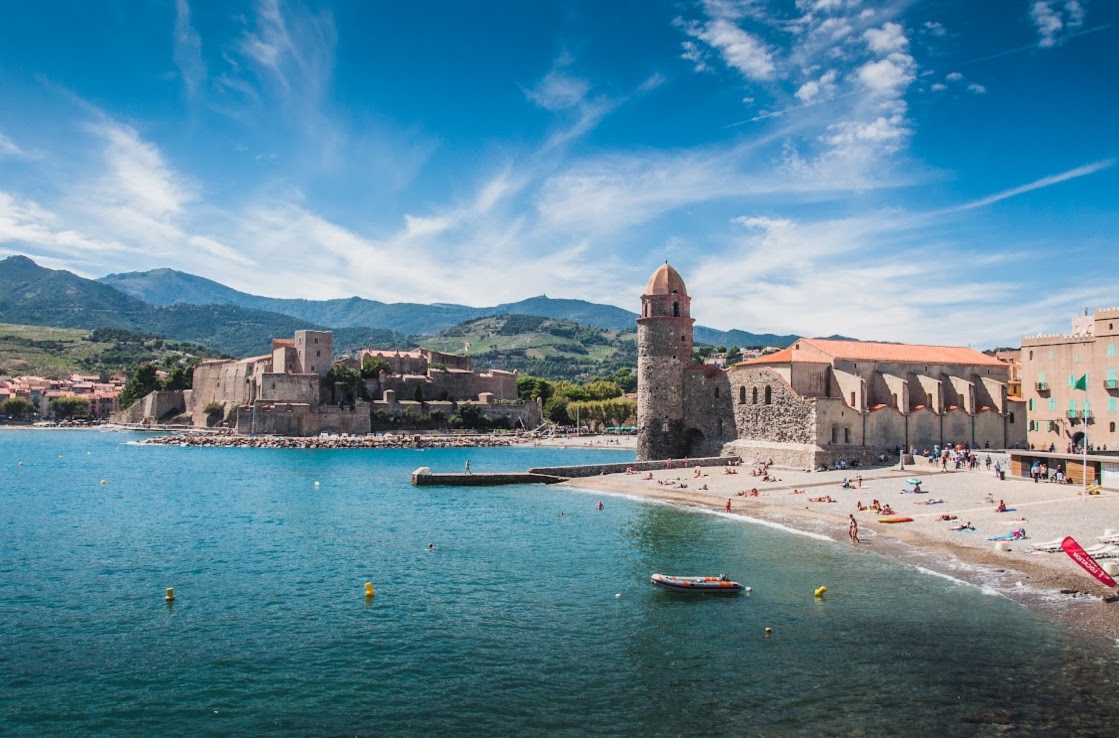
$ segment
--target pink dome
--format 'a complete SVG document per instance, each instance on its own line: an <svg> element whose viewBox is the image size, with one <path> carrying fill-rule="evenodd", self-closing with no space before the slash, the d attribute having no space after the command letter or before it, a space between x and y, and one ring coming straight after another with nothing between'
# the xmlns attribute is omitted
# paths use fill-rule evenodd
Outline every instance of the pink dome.
<svg viewBox="0 0 1119 738"><path fill-rule="evenodd" d="M686 288L683 280L679 273L666 262L658 268L649 279L645 289L645 295L666 295L675 294L687 296Z"/></svg>

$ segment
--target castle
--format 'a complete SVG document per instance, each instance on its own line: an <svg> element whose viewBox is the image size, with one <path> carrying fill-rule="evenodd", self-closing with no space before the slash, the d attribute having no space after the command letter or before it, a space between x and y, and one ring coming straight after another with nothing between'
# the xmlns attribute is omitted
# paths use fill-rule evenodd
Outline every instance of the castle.
<svg viewBox="0 0 1119 738"><path fill-rule="evenodd" d="M474 371L470 358L418 349L410 351L364 349L359 360L343 359L343 365L359 371L364 358L384 358L390 369L363 379L365 395L376 399L363 400L327 381L334 362L332 331L299 330L291 339L272 338L271 353L243 359L202 361L194 370L191 390L157 390L113 416L113 422L151 424L168 421L205 428L222 422L242 434L304 436L332 433L369 434L375 425L407 428L422 420L422 416L446 419L469 404L476 415L498 423L533 428L541 423L540 404L518 402L515 372Z"/></svg>
<svg viewBox="0 0 1119 738"><path fill-rule="evenodd" d="M785 467L816 468L842 460L869 459L904 448L920 452L952 443L977 448L1023 447L1026 439L1025 403L1008 396L1009 364L969 348L801 338L782 351L742 362L728 368L693 364L691 302L681 275L666 262L653 273L642 295L638 331L638 459L647 460L734 454L744 458L769 459Z"/></svg>

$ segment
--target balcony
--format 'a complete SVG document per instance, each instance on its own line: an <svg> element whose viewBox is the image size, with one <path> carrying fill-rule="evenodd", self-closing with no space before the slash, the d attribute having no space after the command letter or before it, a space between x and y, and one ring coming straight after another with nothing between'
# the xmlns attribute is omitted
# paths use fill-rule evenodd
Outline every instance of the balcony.
<svg viewBox="0 0 1119 738"><path fill-rule="evenodd" d="M1048 382L1034 382L1035 390L1040 393L1046 393L1050 391L1050 388Z"/></svg>
<svg viewBox="0 0 1119 738"><path fill-rule="evenodd" d="M1104 385L1105 389L1110 390L1115 390L1119 389L1119 380L1115 379L1108 379L1104 381Z"/></svg>
<svg viewBox="0 0 1119 738"><path fill-rule="evenodd" d="M1076 420L1080 418L1080 412L1076 410L1067 410L1067 417L1071 420Z"/></svg>

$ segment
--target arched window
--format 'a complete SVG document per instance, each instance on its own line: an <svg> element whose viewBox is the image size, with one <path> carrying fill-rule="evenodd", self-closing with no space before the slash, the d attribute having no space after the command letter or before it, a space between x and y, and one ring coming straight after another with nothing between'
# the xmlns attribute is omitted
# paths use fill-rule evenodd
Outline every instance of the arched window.
<svg viewBox="0 0 1119 738"><path fill-rule="evenodd" d="M1029 352L1028 359L1029 361L1033 361L1034 355L1034 353L1031 349Z"/></svg>
<svg viewBox="0 0 1119 738"><path fill-rule="evenodd" d="M643 307L643 311L644 317L649 317L649 305L647 302Z"/></svg>
<svg viewBox="0 0 1119 738"><path fill-rule="evenodd" d="M772 391L770 386L766 384L764 392L764 400L766 405L771 404L772 400Z"/></svg>
<svg viewBox="0 0 1119 738"><path fill-rule="evenodd" d="M674 301L673 306L673 315L674 317L678 317L680 316L680 312L679 303Z"/></svg>
<svg viewBox="0 0 1119 738"><path fill-rule="evenodd" d="M720 394L720 390L718 386L717 385L714 389L714 398L718 398Z"/></svg>
<svg viewBox="0 0 1119 738"><path fill-rule="evenodd" d="M1109 431L1113 433L1116 431L1116 423L1114 422L1110 422L1109 425Z"/></svg>
<svg viewBox="0 0 1119 738"><path fill-rule="evenodd" d="M745 404L746 400L746 387L740 387L739 396L739 404Z"/></svg>
<svg viewBox="0 0 1119 738"><path fill-rule="evenodd" d="M758 389L755 385L752 390L752 404L758 404Z"/></svg>
<svg viewBox="0 0 1119 738"><path fill-rule="evenodd" d="M933 398L931 393L926 393L926 406L931 409L933 406Z"/></svg>

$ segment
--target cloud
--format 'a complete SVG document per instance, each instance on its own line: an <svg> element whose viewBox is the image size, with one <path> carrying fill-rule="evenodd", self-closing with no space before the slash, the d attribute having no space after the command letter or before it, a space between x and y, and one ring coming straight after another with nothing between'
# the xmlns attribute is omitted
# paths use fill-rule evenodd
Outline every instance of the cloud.
<svg viewBox="0 0 1119 738"><path fill-rule="evenodd" d="M773 53L762 40L739 27L725 17L717 17L705 23L683 23L683 28L688 35L706 44L719 53L725 64L749 80L762 81L773 79L776 75ZM684 57L694 62L699 72L707 66L703 55L696 44L684 41L685 52Z"/></svg>
<svg viewBox="0 0 1119 738"><path fill-rule="evenodd" d="M946 75L945 80L953 82L960 81L964 79L964 74L957 72L953 72Z"/></svg>
<svg viewBox="0 0 1119 738"><path fill-rule="evenodd" d="M972 83L967 86L969 91L975 94L984 94L987 92L986 87L980 84Z"/></svg>
<svg viewBox="0 0 1119 738"><path fill-rule="evenodd" d="M189 95L194 95L201 85L205 82L207 71L201 55L201 39L190 23L190 9L187 0L176 0L176 20L173 35L173 57Z"/></svg>
<svg viewBox="0 0 1119 738"><path fill-rule="evenodd" d="M947 36L947 30L940 22L930 21L926 21L922 27L922 32L928 35L939 37Z"/></svg>
<svg viewBox="0 0 1119 738"><path fill-rule="evenodd" d="M970 202L952 209L949 212L979 208L1022 194L1064 182L1073 179L1090 175L1102 170L1109 168L1115 164L1115 160L1107 159L1080 166L1055 175L1047 176L1024 185L1008 189L992 195Z"/></svg>
<svg viewBox="0 0 1119 738"><path fill-rule="evenodd" d="M255 15L255 28L245 31L237 45L237 50L243 59L253 64L260 73L277 85L282 92L294 102L306 105L317 103L323 95L332 74L337 36L332 17L327 11L314 15L299 9L293 9L287 14L281 11L279 0L260 0Z"/></svg>
<svg viewBox="0 0 1119 738"><path fill-rule="evenodd" d="M0 131L0 158L6 157L22 157L28 155L10 138Z"/></svg>
<svg viewBox="0 0 1119 738"><path fill-rule="evenodd" d="M838 73L836 69L831 69L816 80L811 80L805 83L799 88L795 94L796 97L804 102L811 102L821 96L831 98L835 93L837 88L835 83Z"/></svg>
<svg viewBox="0 0 1119 738"><path fill-rule="evenodd" d="M947 89L947 86L941 83L933 83L930 89L934 91L942 91Z"/></svg>
<svg viewBox="0 0 1119 738"><path fill-rule="evenodd" d="M902 26L896 23L888 22L878 29L872 28L864 32L864 37L871 51L881 54L888 54L896 52L904 52L908 47L909 43L904 33Z"/></svg>
<svg viewBox="0 0 1119 738"><path fill-rule="evenodd" d="M561 110L579 106L585 99L590 86L586 81L572 77L554 68L533 89L525 91L526 97L542 108L552 111Z"/></svg>
<svg viewBox="0 0 1119 738"><path fill-rule="evenodd" d="M1036 28L1039 38L1038 45L1043 48L1051 47L1059 43L1068 32L1082 26L1085 18L1085 10L1078 0L1066 0L1063 6L1055 0L1036 0L1030 8L1029 15Z"/></svg>

